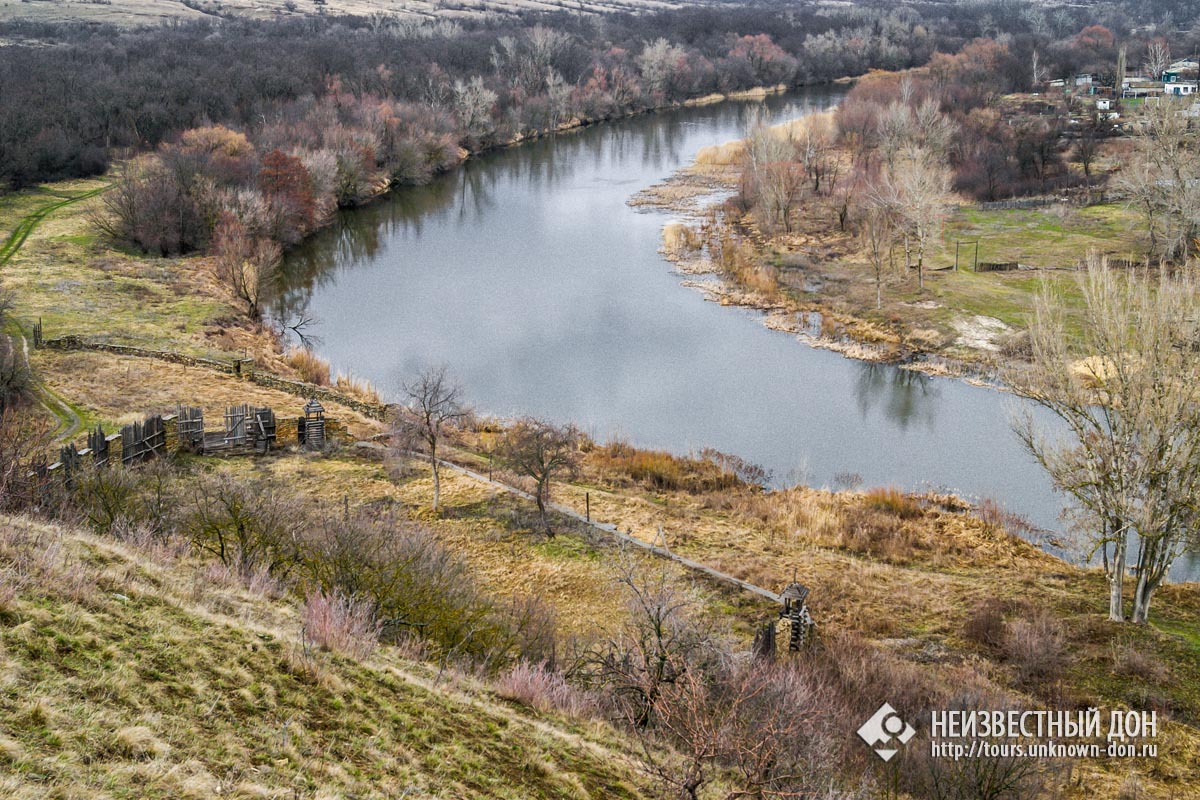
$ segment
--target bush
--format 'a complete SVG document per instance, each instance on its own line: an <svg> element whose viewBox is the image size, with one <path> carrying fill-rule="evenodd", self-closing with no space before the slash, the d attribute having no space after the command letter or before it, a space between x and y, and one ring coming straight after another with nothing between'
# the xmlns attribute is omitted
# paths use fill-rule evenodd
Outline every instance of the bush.
<svg viewBox="0 0 1200 800"><path fill-rule="evenodd" d="M1044 685L1058 680L1062 673L1065 662L1065 636L1061 624L1044 611L1031 617L1013 620L1008 623L1002 648L1005 658L1012 663L1016 670L1016 677L1021 684L1028 687Z"/></svg>
<svg viewBox="0 0 1200 800"><path fill-rule="evenodd" d="M299 561L297 538L305 520L292 492L263 478L239 480L227 474L204 475L191 483L179 523L180 532L189 537L196 549L218 558L222 564L246 580L258 570L266 570L276 576L287 574Z"/></svg>
<svg viewBox="0 0 1200 800"><path fill-rule="evenodd" d="M571 685L562 674L549 668L544 664L533 664L522 659L495 681L495 689L500 696L523 704L542 712L555 711L576 718L597 716L599 702L594 695Z"/></svg>
<svg viewBox="0 0 1200 800"><path fill-rule="evenodd" d="M520 602L507 603L492 599L478 586L464 562L439 542L431 530L404 518L354 516L347 518L340 516L307 520L299 539L301 573L315 591L370 600L379 621L381 638L388 643L416 637L433 645L444 658L474 659L488 667L500 666L519 656L544 657L554 642L546 643L547 616Z"/></svg>
<svg viewBox="0 0 1200 800"><path fill-rule="evenodd" d="M368 600L344 596L339 592L329 593L319 591L308 594L302 611L303 639L322 649L339 653L359 659L369 656L374 650L378 642L381 626L375 617L373 604Z"/></svg>
<svg viewBox="0 0 1200 800"><path fill-rule="evenodd" d="M966 639L990 649L999 649L1004 645L1008 631L1006 624L1006 616L1014 611L1014 606L1011 602L989 596L980 604L964 624L963 635Z"/></svg>

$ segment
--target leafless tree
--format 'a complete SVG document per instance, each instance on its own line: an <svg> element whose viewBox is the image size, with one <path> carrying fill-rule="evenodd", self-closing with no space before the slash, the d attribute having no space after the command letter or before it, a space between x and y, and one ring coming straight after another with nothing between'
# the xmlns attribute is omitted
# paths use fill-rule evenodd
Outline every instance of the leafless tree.
<svg viewBox="0 0 1200 800"><path fill-rule="evenodd" d="M918 288L924 289L924 259L929 246L940 236L947 212L946 206L950 189L951 177L950 171L944 164L913 158L899 166L894 180L901 202L898 210L917 246L917 260Z"/></svg>
<svg viewBox="0 0 1200 800"><path fill-rule="evenodd" d="M453 103L455 112L463 129L471 139L478 140L490 134L494 128L491 115L498 98L496 93L485 86L481 76L476 76L468 82L456 81L453 87Z"/></svg>
<svg viewBox="0 0 1200 800"><path fill-rule="evenodd" d="M446 366L442 365L424 369L415 379L404 384L403 391L407 400L396 421L396 439L401 440L408 436L425 449L431 467L434 487L432 507L436 512L440 505L440 466L438 450L448 431L468 418L471 412L465 402L463 389L450 375Z"/></svg>
<svg viewBox="0 0 1200 800"><path fill-rule="evenodd" d="M215 556L227 567L246 578L260 568L281 576L298 563L298 534L304 524L304 518L294 496L267 479L238 480L227 474L203 477L192 485L187 496L188 503L181 513L180 529L188 536L197 550Z"/></svg>
<svg viewBox="0 0 1200 800"><path fill-rule="evenodd" d="M1166 98L1157 103L1145 106L1140 121L1142 129L1135 154L1119 175L1117 185L1129 198L1128 202L1142 213L1151 243L1151 254L1168 261L1186 258L1195 252L1200 231L1200 167L1198 163L1196 137L1189 133L1189 124L1182 102Z"/></svg>
<svg viewBox="0 0 1200 800"><path fill-rule="evenodd" d="M547 505L550 499L552 479L557 476L572 473L578 466L580 434L573 426L560 427L548 422L530 417L519 419L506 431L499 445L498 454L501 463L522 477L530 480L534 486L534 495L542 525L547 536L554 537L547 513Z"/></svg>
<svg viewBox="0 0 1200 800"><path fill-rule="evenodd" d="M54 429L51 417L11 406L0 410L0 509L15 510L31 499L27 492L31 461L50 447Z"/></svg>
<svg viewBox="0 0 1200 800"><path fill-rule="evenodd" d="M1160 39L1151 42L1147 49L1145 67L1153 79L1159 80L1170 64L1171 56L1169 46Z"/></svg>
<svg viewBox="0 0 1200 800"><path fill-rule="evenodd" d="M1071 498L1077 522L1089 532L1095 550L1101 552L1110 588L1109 617L1116 621L1124 620L1123 589L1128 561L1135 559L1137 577L1131 621L1146 623L1152 597L1178 555L1197 544L1200 522L1196 499L1200 494L1200 332L1200 292L1192 277L1117 276L1097 259L1092 259L1081 287L1085 301L1081 320L1068 320L1061 301L1047 291L1039 298L1031 331L1034 369L1013 377L1017 388L1060 420L1066 433L1052 436L1027 414L1016 425L1022 441L1050 476L1056 487Z"/></svg>
<svg viewBox="0 0 1200 800"><path fill-rule="evenodd" d="M860 226L860 237L872 265L876 289L876 308L882 308L882 288L886 258L891 246L894 228L891 211L887 205L875 201L868 195Z"/></svg>
<svg viewBox="0 0 1200 800"><path fill-rule="evenodd" d="M250 319L257 322L262 316L262 302L270 286L277 276L282 257L281 248L277 243L265 237L253 235L244 225L230 215L218 224L214 237L215 263L217 276L244 306Z"/></svg>
<svg viewBox="0 0 1200 800"><path fill-rule="evenodd" d="M1045 79L1047 72L1046 68L1041 64L1039 54L1036 50L1032 53L1031 62L1031 83L1036 89Z"/></svg>
<svg viewBox="0 0 1200 800"><path fill-rule="evenodd" d="M712 657L712 638L700 625L693 611L694 602L679 586L665 567L646 568L625 552L619 565L618 586L625 596L627 614L617 627L611 630L589 659L592 680L612 697L618 716L635 729L646 729L655 722L660 697L666 687L678 681L687 670Z"/></svg>
<svg viewBox="0 0 1200 800"><path fill-rule="evenodd" d="M768 126L764 118L758 114L751 124L745 139L744 171L754 207L763 226L770 229L780 226L789 231L791 213L800 196L805 180L801 166L794 160L798 146L788 133Z"/></svg>

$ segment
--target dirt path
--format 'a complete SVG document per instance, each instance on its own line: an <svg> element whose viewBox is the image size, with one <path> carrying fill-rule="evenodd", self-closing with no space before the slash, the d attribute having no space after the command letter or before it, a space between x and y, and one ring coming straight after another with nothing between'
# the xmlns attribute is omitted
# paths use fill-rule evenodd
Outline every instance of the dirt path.
<svg viewBox="0 0 1200 800"><path fill-rule="evenodd" d="M108 189L107 185L102 187L58 200L48 204L36 210L22 219L0 247L0 266L6 265L10 260L21 248L32 231L50 214L67 205L95 196Z"/></svg>
<svg viewBox="0 0 1200 800"><path fill-rule="evenodd" d="M73 438L82 427L82 420L72 407L41 382L35 380L33 383L35 396L45 409L58 420L59 426L55 432L56 441L62 442ZM26 337L22 331L19 335L21 340L23 357L27 366L29 362L29 345Z"/></svg>
<svg viewBox="0 0 1200 800"><path fill-rule="evenodd" d="M101 187L57 200L41 207L23 218L0 246L0 267L5 266L19 251L35 228L53 212L66 206L98 195L110 187L106 185ZM39 382L35 382L34 392L40 403L60 422L55 437L60 442L71 438L82 428L82 421L76 412L63 400L47 387ZM25 363L29 364L29 344L22 331L20 335Z"/></svg>

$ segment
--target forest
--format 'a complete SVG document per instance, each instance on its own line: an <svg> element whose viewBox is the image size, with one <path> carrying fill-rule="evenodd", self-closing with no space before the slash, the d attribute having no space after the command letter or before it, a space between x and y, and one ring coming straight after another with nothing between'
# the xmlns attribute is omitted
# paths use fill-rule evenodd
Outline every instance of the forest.
<svg viewBox="0 0 1200 800"><path fill-rule="evenodd" d="M1077 45L1076 34L1089 24L1100 24L1122 37L1149 22L1167 32L1187 4L1129 4L1109 7L1045 9L1034 3L856 5L842 8L765 2L727 7L691 7L662 13L591 15L530 13L477 19L410 21L384 15L269 21L228 19L128 30L101 25L0 22L0 129L0 185L19 187L42 181L100 174L116 159L154 148L192 127L220 124L249 133L268 130L291 149L312 134L296 127L329 128L330 99L344 129L360 127L361 110L346 107L392 105L411 138L428 148L442 137L473 152L573 119L598 120L692 97L771 83L812 84L877 69L896 70L926 63L935 52L954 53L972 39L1000 35L1015 58L1000 79L1017 86L1029 80L1023 66L1036 48L1048 73L1066 75L1085 68L1099 55ZM1180 34L1175 52L1191 52L1196 42Z"/></svg>

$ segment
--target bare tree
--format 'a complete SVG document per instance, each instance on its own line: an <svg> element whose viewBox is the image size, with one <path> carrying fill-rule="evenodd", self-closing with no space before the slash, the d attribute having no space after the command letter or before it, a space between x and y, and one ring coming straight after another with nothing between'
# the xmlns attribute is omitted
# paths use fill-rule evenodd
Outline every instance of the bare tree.
<svg viewBox="0 0 1200 800"><path fill-rule="evenodd" d="M1164 72L1170 64L1171 56L1169 46L1162 39L1156 39L1150 43L1147 49L1145 67L1154 80L1159 80Z"/></svg>
<svg viewBox="0 0 1200 800"><path fill-rule="evenodd" d="M554 537L547 513L547 507L550 497L552 479L556 476L573 472L578 464L580 433L572 426L561 427L530 417L517 420L505 433L498 450L500 461L519 475L532 481L541 523L547 536Z"/></svg>
<svg viewBox="0 0 1200 800"><path fill-rule="evenodd" d="M891 212L887 204L875 201L869 194L860 225L860 237L872 265L876 289L876 308L882 308L882 286L886 257L891 247L894 226Z"/></svg>
<svg viewBox="0 0 1200 800"><path fill-rule="evenodd" d="M453 87L453 106L462 128L470 139L477 142L493 132L494 128L492 113L498 98L496 93L485 86L481 76L476 76L468 82L456 81Z"/></svg>
<svg viewBox="0 0 1200 800"><path fill-rule="evenodd" d="M1040 62L1040 58L1039 54L1036 50L1032 52L1031 63L1031 84L1036 88L1044 81L1047 73L1046 68Z"/></svg>
<svg viewBox="0 0 1200 800"><path fill-rule="evenodd" d="M917 258L918 288L924 289L924 258L930 244L940 235L945 218L951 179L950 170L943 165L919 160L913 160L906 163L898 172L896 179L904 201L901 212L917 244Z"/></svg>
<svg viewBox="0 0 1200 800"><path fill-rule="evenodd" d="M408 403L400 410L397 420L397 437L401 438L407 434L415 438L426 451L431 467L434 487L432 509L438 511L440 503L440 464L438 456L438 448L449 430L467 418L472 413L464 401L462 387L452 379L445 365L425 369L415 379L403 385L403 391Z"/></svg>
<svg viewBox="0 0 1200 800"><path fill-rule="evenodd" d="M1050 476L1056 487L1072 499L1077 523L1089 531L1094 550L1101 552L1110 588L1109 617L1124 620L1123 589L1128 561L1135 558L1137 576L1131 621L1147 622L1151 598L1179 554L1196 545L1200 527L1196 498L1200 495L1200 348L1200 292L1192 278L1117 276L1093 258L1081 286L1085 301L1081 320L1068 321L1062 304L1047 291L1039 298L1031 331L1034 367L1029 373L1014 375L1014 385L1061 421L1066 434L1052 437L1027 414L1016 425L1021 439Z"/></svg>
<svg viewBox="0 0 1200 800"><path fill-rule="evenodd" d="M49 416L10 406L0 410L0 509L15 510L29 502L37 502L38 498L32 496L27 492L31 482L31 461L50 447L54 431L53 419Z"/></svg>
<svg viewBox="0 0 1200 800"><path fill-rule="evenodd" d="M228 215L218 224L214 237L216 275L245 307L247 315L256 322L262 318L261 304L268 289L277 276L282 257L281 249L277 243L265 237L253 235L236 219Z"/></svg>
<svg viewBox="0 0 1200 800"><path fill-rule="evenodd" d="M753 204L761 224L768 230L780 225L786 230L790 230L791 213L799 197L805 181L805 176L800 165L794 160L800 145L791 138L790 132L768 126L764 117L760 114L754 117L745 139L744 171Z"/></svg>
<svg viewBox="0 0 1200 800"><path fill-rule="evenodd" d="M1128 197L1131 205L1142 212L1151 242L1151 254L1168 261L1186 258L1195 252L1200 231L1200 167L1197 163L1197 138L1190 134L1188 118L1180 101L1163 98L1159 103L1145 106L1140 121L1142 131L1135 154L1119 175L1117 185Z"/></svg>
<svg viewBox="0 0 1200 800"><path fill-rule="evenodd" d="M699 624L693 612L693 600L677 585L664 565L648 568L641 565L628 553L624 553L619 564L618 588L623 592L627 613L591 656L593 680L610 694L623 721L637 729L647 728L655 722L660 697L666 687L677 682L686 671L711 655L711 636Z"/></svg>

